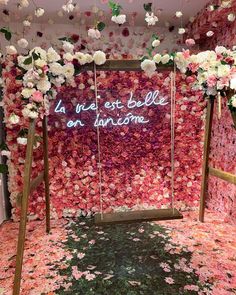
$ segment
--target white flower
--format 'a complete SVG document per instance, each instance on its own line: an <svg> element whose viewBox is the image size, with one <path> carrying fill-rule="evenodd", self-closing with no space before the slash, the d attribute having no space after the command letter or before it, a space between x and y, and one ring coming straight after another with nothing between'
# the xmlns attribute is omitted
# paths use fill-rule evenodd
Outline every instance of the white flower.
<svg viewBox="0 0 236 295"><path fill-rule="evenodd" d="M51 84L48 80L44 79L41 79L37 84L37 89L41 91L43 93L45 93L50 90L51 86Z"/></svg>
<svg viewBox="0 0 236 295"><path fill-rule="evenodd" d="M63 54L63 59L69 61L69 62L73 61L74 57L75 56L70 53L70 52L66 52L68 53Z"/></svg>
<svg viewBox="0 0 236 295"><path fill-rule="evenodd" d="M232 96L231 100L231 104L235 109L236 107L236 95L234 95L235 96Z"/></svg>
<svg viewBox="0 0 236 295"><path fill-rule="evenodd" d="M206 34L207 37L212 37L214 34L214 32L212 31L208 31Z"/></svg>
<svg viewBox="0 0 236 295"><path fill-rule="evenodd" d="M32 95L36 90L35 88L25 88L21 91L21 95L25 98L30 98Z"/></svg>
<svg viewBox="0 0 236 295"><path fill-rule="evenodd" d="M74 45L67 41L63 41L63 49L66 53L67 52L73 53L74 47Z"/></svg>
<svg viewBox="0 0 236 295"><path fill-rule="evenodd" d="M27 20L24 20L23 23L24 26L27 27L31 26L31 22Z"/></svg>
<svg viewBox="0 0 236 295"><path fill-rule="evenodd" d="M22 48L26 48L28 45L28 41L24 38L22 38L17 41L18 46Z"/></svg>
<svg viewBox="0 0 236 295"><path fill-rule="evenodd" d="M100 51L96 51L93 56L93 61L94 59L95 64L100 65L104 64L106 61L106 56L104 52Z"/></svg>
<svg viewBox="0 0 236 295"><path fill-rule="evenodd" d="M218 68L218 77L225 77L229 75L230 73L230 69L231 71L230 65L220 65Z"/></svg>
<svg viewBox="0 0 236 295"><path fill-rule="evenodd" d="M222 8L230 8L232 5L232 0L222 0L220 6Z"/></svg>
<svg viewBox="0 0 236 295"><path fill-rule="evenodd" d="M160 44L160 40L157 39L152 42L152 47L158 47Z"/></svg>
<svg viewBox="0 0 236 295"><path fill-rule="evenodd" d="M21 7L25 7L25 8L29 6L29 1L27 0L20 0L19 3L19 4Z"/></svg>
<svg viewBox="0 0 236 295"><path fill-rule="evenodd" d="M186 32L185 28L179 28L178 31L178 33L182 35L183 34Z"/></svg>
<svg viewBox="0 0 236 295"><path fill-rule="evenodd" d="M18 137L17 139L17 143L22 145L26 145L27 143L27 138L22 137Z"/></svg>
<svg viewBox="0 0 236 295"><path fill-rule="evenodd" d="M227 52L227 49L223 46L216 46L215 51L217 54L222 54Z"/></svg>
<svg viewBox="0 0 236 295"><path fill-rule="evenodd" d="M40 59L44 60L45 62L47 59L47 52L43 49L41 47L37 47L33 48L30 52L31 56L34 51L37 55L39 55Z"/></svg>
<svg viewBox="0 0 236 295"><path fill-rule="evenodd" d="M236 74L234 74L230 81L230 88L234 90L236 90Z"/></svg>
<svg viewBox="0 0 236 295"><path fill-rule="evenodd" d="M63 17L63 11L58 11L57 15L60 17Z"/></svg>
<svg viewBox="0 0 236 295"><path fill-rule="evenodd" d="M61 76L56 77L56 78L51 80L51 81L55 86L59 87L65 82L65 78L64 77L60 75Z"/></svg>
<svg viewBox="0 0 236 295"><path fill-rule="evenodd" d="M159 54L155 54L157 55L154 55L153 59L157 64L160 63L162 56Z"/></svg>
<svg viewBox="0 0 236 295"><path fill-rule="evenodd" d="M183 13L180 11L176 11L175 15L178 19L179 18L183 16Z"/></svg>
<svg viewBox="0 0 236 295"><path fill-rule="evenodd" d="M50 72L54 75L61 75L63 72L63 66L60 64L56 62L52 62L54 63L49 64Z"/></svg>
<svg viewBox="0 0 236 295"><path fill-rule="evenodd" d="M20 117L14 113L12 113L9 117L9 122L12 124L18 124L20 120Z"/></svg>
<svg viewBox="0 0 236 295"><path fill-rule="evenodd" d="M60 60L60 55L51 47L50 47L47 52L47 56L48 62L58 62L56 61Z"/></svg>
<svg viewBox="0 0 236 295"><path fill-rule="evenodd" d="M11 154L11 152L7 150L2 150L1 153L2 156L5 156L9 158Z"/></svg>
<svg viewBox="0 0 236 295"><path fill-rule="evenodd" d="M111 17L111 21L112 21L118 24L124 24L126 21L126 15L122 14L123 15L113 16Z"/></svg>
<svg viewBox="0 0 236 295"><path fill-rule="evenodd" d="M66 12L70 13L71 11L72 13L75 7L72 3L72 0L69 0L66 4L62 6L62 9Z"/></svg>
<svg viewBox="0 0 236 295"><path fill-rule="evenodd" d="M141 65L141 69L145 71L146 74L150 77L154 74L156 69L156 65L154 61L153 60L145 59L146 60L142 61Z"/></svg>
<svg viewBox="0 0 236 295"><path fill-rule="evenodd" d="M6 53L10 55L14 55L17 54L17 50L16 49L13 45L8 45L10 46L6 46Z"/></svg>
<svg viewBox="0 0 236 295"><path fill-rule="evenodd" d="M166 55L162 56L161 60L162 64L165 64L169 62L170 61L170 57L169 54L164 54Z"/></svg>
<svg viewBox="0 0 236 295"><path fill-rule="evenodd" d="M63 66L63 73L66 78L69 79L73 77L75 71L74 69L74 65L70 63Z"/></svg>
<svg viewBox="0 0 236 295"><path fill-rule="evenodd" d="M85 54L86 62L86 63L90 63L93 62L93 56L89 54Z"/></svg>
<svg viewBox="0 0 236 295"><path fill-rule="evenodd" d="M209 5L207 9L209 11L214 11L215 10L215 6L213 5Z"/></svg>
<svg viewBox="0 0 236 295"><path fill-rule="evenodd" d="M86 56L85 54L80 52L76 52L74 58L75 56L75 60L76 58L81 66L82 65L86 64L87 61Z"/></svg>
<svg viewBox="0 0 236 295"><path fill-rule="evenodd" d="M230 13L227 17L228 21L233 22L235 21L236 17L234 13Z"/></svg>
<svg viewBox="0 0 236 295"><path fill-rule="evenodd" d="M35 60L34 64L35 62L35 66L40 67L38 68L42 68L47 65L47 62L44 60L40 58L36 60Z"/></svg>
<svg viewBox="0 0 236 295"><path fill-rule="evenodd" d="M45 12L43 8L36 8L35 13L35 14L37 17L41 17L44 13Z"/></svg>
<svg viewBox="0 0 236 295"><path fill-rule="evenodd" d="M92 29L92 28L88 30L88 36L94 39L99 39L101 37L101 33L100 32L98 29Z"/></svg>
<svg viewBox="0 0 236 295"><path fill-rule="evenodd" d="M147 11L146 15L145 20L148 24L148 26L153 25L157 24L155 23L158 22L158 17L154 15L154 14L153 12L149 14Z"/></svg>
<svg viewBox="0 0 236 295"><path fill-rule="evenodd" d="M25 118L29 118L34 119L38 118L39 114L38 113L35 109L35 106L31 104L27 104L25 108L22 111L22 113Z"/></svg>

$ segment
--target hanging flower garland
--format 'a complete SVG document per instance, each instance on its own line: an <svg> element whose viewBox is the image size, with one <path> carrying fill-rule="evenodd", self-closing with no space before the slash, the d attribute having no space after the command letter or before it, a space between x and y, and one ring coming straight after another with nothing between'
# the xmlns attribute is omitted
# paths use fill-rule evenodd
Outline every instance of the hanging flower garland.
<svg viewBox="0 0 236 295"><path fill-rule="evenodd" d="M146 10L145 21L147 22L148 26L153 26L158 22L158 18L154 13L152 10L152 3L147 3L143 5L145 12Z"/></svg>
<svg viewBox="0 0 236 295"><path fill-rule="evenodd" d="M141 64L141 68L145 71L147 75L152 76L157 69L157 65L168 66L172 66L175 64L181 73L196 77L196 81L193 86L197 90L202 90L205 97L215 97L220 92L222 96L226 96L225 92L229 90L236 91L236 50L229 50L222 46L217 46L214 51L210 50L191 55L189 50L185 50L182 52L162 55L158 53L152 57L143 57ZM236 97L234 94L229 100L228 105L231 111L232 112L236 112Z"/></svg>
<svg viewBox="0 0 236 295"><path fill-rule="evenodd" d="M126 21L126 15L120 13L122 9L122 6L119 4L112 1L109 1L109 7L111 8L112 12L112 14L111 21L115 22L117 24L121 25L125 23Z"/></svg>

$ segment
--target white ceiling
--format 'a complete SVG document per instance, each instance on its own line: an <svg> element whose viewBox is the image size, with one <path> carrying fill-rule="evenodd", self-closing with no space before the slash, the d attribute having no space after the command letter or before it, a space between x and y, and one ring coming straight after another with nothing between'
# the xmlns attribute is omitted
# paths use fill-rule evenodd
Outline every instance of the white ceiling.
<svg viewBox="0 0 236 295"><path fill-rule="evenodd" d="M75 0L72 2L80 7L72 13L64 13L64 17L58 17L57 13L66 2L66 0L33 0L35 1L29 0L31 2L29 8L23 8L20 12L17 8L18 0L9 0L7 6L0 6L0 8L9 10L11 20L16 19L23 19L27 16L30 15L34 16L33 22L45 22L49 19L53 19L57 23L81 22L82 18L86 25L94 22L94 15L88 16L84 15L86 11L91 11L92 6L96 6L103 12L104 16L99 18L104 18L106 21L110 19L110 10L108 6L108 0ZM118 0L116 1L123 6L123 13L127 15L127 19L131 21L133 13L137 13L134 23L136 25L145 25L144 19L145 13L143 7L143 3L152 2L154 11L159 17L159 25L163 25L163 23L167 21L172 24L180 26L181 20L174 17L176 11L182 10L183 14L182 23L186 24L191 16L195 16L210 0L155 0L151 1L135 0ZM40 18L36 18L34 15L35 6L33 2L39 7L44 8L46 12L44 16ZM74 16L74 20L69 20L70 15Z"/></svg>

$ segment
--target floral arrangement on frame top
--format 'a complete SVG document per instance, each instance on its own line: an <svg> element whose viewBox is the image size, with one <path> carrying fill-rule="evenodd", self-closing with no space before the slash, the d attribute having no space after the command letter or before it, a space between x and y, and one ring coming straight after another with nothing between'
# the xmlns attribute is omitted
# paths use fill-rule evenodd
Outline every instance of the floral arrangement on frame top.
<svg viewBox="0 0 236 295"><path fill-rule="evenodd" d="M41 118L49 113L49 102L56 97L56 90L64 84L75 86L74 77L79 73L82 66L88 63L94 63L99 66L106 62L106 57L105 53L101 51L97 51L92 54L75 51L75 47L69 37L61 38L63 51L63 54L59 54L52 47L47 50L37 47L33 48L25 55L17 55L17 49L12 45L6 46L7 55L13 56L17 73L17 80L22 82L23 87L21 92L22 104L22 116L31 119ZM222 46L217 46L215 50L201 52L197 54L190 54L190 50L168 54L158 54L152 55L153 49L161 43L157 35L153 35L150 48L147 49L148 55L143 57L141 61L141 69L150 77L156 72L158 65L176 67L180 72L192 77L193 88L202 90L206 97L215 97L219 92L221 96L227 97L227 93L230 89L233 94L236 89L236 47L230 50ZM119 14L122 7L118 4L110 1L109 4L112 11L112 16L113 20L120 25L125 22L127 16ZM231 111L236 125L236 96L235 94L230 97L228 104ZM4 120L11 124L19 124L21 119L19 114L12 113ZM151 4L149 3L143 6L147 13L145 18L153 18L154 16L151 10ZM11 32L6 28L2 28L0 32L4 34L7 40L11 41ZM7 156L11 155L4 143L3 145L1 154ZM24 136L17 139L18 144L26 144L28 139ZM97 23L95 30L101 31L106 25L102 23ZM0 172L4 172L6 167L1 164Z"/></svg>

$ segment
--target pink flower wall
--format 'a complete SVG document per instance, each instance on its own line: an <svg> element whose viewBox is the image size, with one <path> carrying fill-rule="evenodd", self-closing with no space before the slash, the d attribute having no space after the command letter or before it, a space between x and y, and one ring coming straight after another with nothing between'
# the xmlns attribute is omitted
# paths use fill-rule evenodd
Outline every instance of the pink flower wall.
<svg viewBox="0 0 236 295"><path fill-rule="evenodd" d="M144 73L130 72L97 72L100 117L105 118L113 118L113 123L120 118L135 116L143 117L144 124L132 122L119 126L109 124L105 127L100 127L101 172L102 184L102 206L104 211L108 211L129 208L164 208L170 206L171 201L170 146L170 78L169 73L157 73L150 80ZM99 167L97 133L97 128L93 126L96 118L96 111L92 109L75 114L76 105L84 103L85 109L95 103L94 86L94 72L88 72L76 77L76 87L64 87L60 90L56 99L52 104L49 119L50 188L52 204L52 216L55 218L63 216L72 216L100 211L101 207L101 201L99 191ZM175 191L176 207L183 209L198 206L200 188L203 132L203 114L205 103L200 92L194 92L191 88L191 82L179 73L176 78L177 90L176 102L175 151ZM10 175L9 182L14 218L18 217L19 210L16 205L16 194L22 190L22 179L24 163L25 147L16 144L19 128L10 129L8 125L8 135L7 140L12 152L12 156L9 165ZM4 100L6 113L17 110L17 114L22 117L20 109L20 94L21 84L15 80L17 72L8 66L4 72L4 77L7 84ZM39 189L30 196L30 214L32 219L44 217L44 189L42 184ZM127 106L132 91L134 100L143 102L147 93L156 90L160 92L158 96L164 98L168 104L162 105L153 105L133 108ZM33 176L43 169L42 156L42 146L34 151ZM115 103L117 99L124 107L113 109L103 107L106 101ZM67 127L68 121L79 119L85 126ZM55 108L60 100L67 114L55 112ZM41 122L38 122L37 131L39 135ZM22 118L22 126L29 124Z"/></svg>
<svg viewBox="0 0 236 295"><path fill-rule="evenodd" d="M236 45L236 22L229 22L227 19L228 14L234 12L236 8L236 1L233 0L231 8L216 10L212 12L208 11L205 9L199 13L195 21L189 28L189 36L196 36L201 49L212 49L219 45L225 46L231 48ZM211 160L211 166L236 175L235 153L236 147L236 130L233 128L231 115L224 101L221 119L217 119L217 109L215 108L213 124L212 137L211 152L210 156ZM214 177L210 177L207 203L210 208L217 211L224 212L228 214L227 220L233 223L236 223L236 186ZM206 38L206 32L210 30L214 31L214 36L210 38ZM219 2L215 1L213 3L217 4Z"/></svg>

